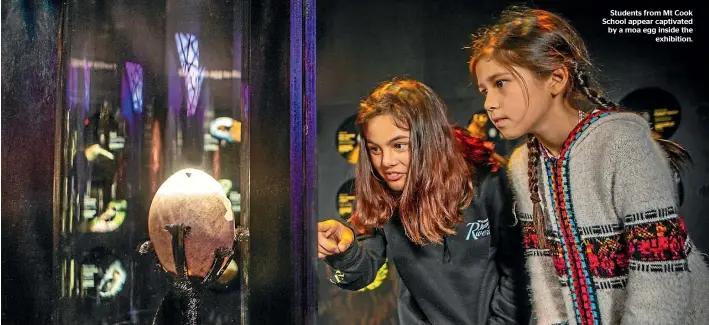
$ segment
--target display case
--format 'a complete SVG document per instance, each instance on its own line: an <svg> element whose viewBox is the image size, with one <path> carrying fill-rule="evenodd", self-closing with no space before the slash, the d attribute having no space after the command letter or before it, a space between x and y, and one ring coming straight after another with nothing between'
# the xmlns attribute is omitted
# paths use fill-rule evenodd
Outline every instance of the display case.
<svg viewBox="0 0 709 325"><path fill-rule="evenodd" d="M57 118L54 234L54 265L57 295L56 324L136 324L171 323L158 310L188 308L170 301L176 276L158 266L156 256L139 249L149 240L148 217L152 200L163 182L177 171L190 167L205 172L219 183L234 215L234 225L240 231L231 256L218 279L200 294L199 324L228 324L311 323L315 307L313 219L314 201L314 149L314 1L287 1L272 3L234 0L180 1L99 1L79 0L65 2L61 7L59 100Z"/></svg>

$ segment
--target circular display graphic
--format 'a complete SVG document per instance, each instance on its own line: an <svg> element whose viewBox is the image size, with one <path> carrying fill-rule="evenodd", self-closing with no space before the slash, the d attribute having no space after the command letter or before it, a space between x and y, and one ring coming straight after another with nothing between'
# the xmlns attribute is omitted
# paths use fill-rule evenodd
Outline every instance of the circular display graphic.
<svg viewBox="0 0 709 325"><path fill-rule="evenodd" d="M356 164L359 158L360 144L360 136L357 131L355 123L356 121L356 115L353 115L345 120L337 129L337 133L336 144L338 152L351 164Z"/></svg>
<svg viewBox="0 0 709 325"><path fill-rule="evenodd" d="M343 220L348 220L351 216L354 210L355 206L355 197L354 193L355 189L355 183L354 179L350 179L341 185L337 193L337 207L338 213Z"/></svg>
<svg viewBox="0 0 709 325"><path fill-rule="evenodd" d="M656 138L669 139L675 132L680 125L681 117L681 108L679 102L671 93L659 88L650 87L636 90L627 95L620 101L620 105L624 108L641 114L648 122Z"/></svg>
<svg viewBox="0 0 709 325"><path fill-rule="evenodd" d="M233 119L229 117L220 117L211 122L209 131L212 136L217 139L229 142L230 143L241 142L241 122Z"/></svg>
<svg viewBox="0 0 709 325"><path fill-rule="evenodd" d="M125 220L127 211L127 200L113 200L108 205L105 211L101 215L89 220L89 230L92 232L111 232L120 227Z"/></svg>
<svg viewBox="0 0 709 325"><path fill-rule="evenodd" d="M111 298L116 296L122 291L127 279L128 275L123 265L119 259L107 249L103 247L98 247L85 254L81 266L81 295L93 298Z"/></svg>

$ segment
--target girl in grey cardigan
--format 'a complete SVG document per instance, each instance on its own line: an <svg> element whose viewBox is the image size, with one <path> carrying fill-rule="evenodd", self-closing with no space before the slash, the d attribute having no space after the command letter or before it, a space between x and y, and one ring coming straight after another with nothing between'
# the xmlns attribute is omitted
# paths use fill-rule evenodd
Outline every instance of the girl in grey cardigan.
<svg viewBox="0 0 709 325"><path fill-rule="evenodd" d="M560 17L550 12L513 7L504 12L500 22L479 32L474 41L470 70L477 77L479 90L485 95L485 108L494 124L507 139L529 134L528 144L513 152L509 164L509 173L516 198L516 214L522 224L534 313L539 324L705 324L709 318L709 299L703 297L709 287L709 269L689 238L679 210L670 161L688 158L686 151L672 142L653 140L646 121L638 115L619 112L618 107L595 90L589 79L590 62L585 45L573 27Z"/></svg>

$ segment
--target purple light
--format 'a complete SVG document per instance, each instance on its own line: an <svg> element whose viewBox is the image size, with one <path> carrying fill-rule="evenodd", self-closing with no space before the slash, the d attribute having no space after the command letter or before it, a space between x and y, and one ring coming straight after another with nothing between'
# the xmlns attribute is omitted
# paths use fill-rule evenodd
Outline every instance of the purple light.
<svg viewBox="0 0 709 325"><path fill-rule="evenodd" d="M85 112L88 112L90 108L90 71L88 63L87 65L87 60L84 60L84 100Z"/></svg>
<svg viewBox="0 0 709 325"><path fill-rule="evenodd" d="M132 108L135 113L142 113L143 105L143 71L142 66L136 63L130 62L126 62L126 68L129 86L130 86L130 90L132 102Z"/></svg>
<svg viewBox="0 0 709 325"><path fill-rule="evenodd" d="M175 37L180 61L185 80L187 104L187 116L194 115L197 107L201 86L204 76L204 67L199 65L199 51L198 40L195 35L183 33L176 33Z"/></svg>
<svg viewBox="0 0 709 325"><path fill-rule="evenodd" d="M67 91L68 106L68 110L72 110L77 103L78 89L78 68L76 67L70 66L69 69L67 85L66 89Z"/></svg>

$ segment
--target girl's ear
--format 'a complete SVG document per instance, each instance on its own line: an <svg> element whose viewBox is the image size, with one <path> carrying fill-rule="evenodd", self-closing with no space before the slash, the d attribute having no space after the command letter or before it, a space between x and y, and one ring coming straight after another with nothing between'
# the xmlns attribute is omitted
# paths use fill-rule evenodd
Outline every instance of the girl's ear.
<svg viewBox="0 0 709 325"><path fill-rule="evenodd" d="M555 97L559 95L559 94L563 94L569 83L569 73L568 69L564 66L562 66L552 71L550 78L549 85L552 96Z"/></svg>

